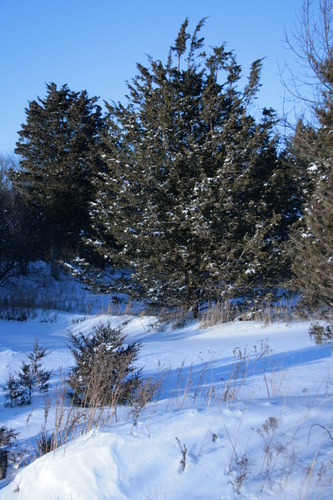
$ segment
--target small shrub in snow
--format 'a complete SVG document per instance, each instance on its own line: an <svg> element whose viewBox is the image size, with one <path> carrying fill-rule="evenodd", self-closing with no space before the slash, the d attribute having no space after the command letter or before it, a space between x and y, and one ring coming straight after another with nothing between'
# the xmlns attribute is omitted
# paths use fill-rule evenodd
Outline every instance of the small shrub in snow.
<svg viewBox="0 0 333 500"><path fill-rule="evenodd" d="M239 469L234 481L234 484L237 494L240 494L240 491L243 484L246 480L249 473L248 470L248 462L249 462L247 457L245 453L241 459L236 461L237 465Z"/></svg>
<svg viewBox="0 0 333 500"><path fill-rule="evenodd" d="M41 347L36 338L32 352L27 355L27 356L30 361L29 364L22 360L21 368L16 378L11 371L6 379L6 383L3 388L6 393L5 398L6 399L5 406L10 407L21 405L29 405L32 401L32 397L35 392L47 392L49 388L49 380L51 375L51 371L42 369L42 365L41 360L48 355L47 349Z"/></svg>
<svg viewBox="0 0 333 500"><path fill-rule="evenodd" d="M27 356L30 361L30 365L32 373L35 378L36 384L37 389L45 393L49 388L49 382L51 371L42 369L42 365L41 360L49 354L49 352L46 348L42 348L39 344L37 339L36 339L32 352L27 355Z"/></svg>
<svg viewBox="0 0 333 500"><path fill-rule="evenodd" d="M10 371L6 379L6 383L3 388L6 392L5 397L5 407L12 407L21 404L24 391L20 385L19 380L15 378L14 374Z"/></svg>
<svg viewBox="0 0 333 500"><path fill-rule="evenodd" d="M31 363L26 363L22 360L21 370L18 375L20 385L24 390L22 401L23 404L31 404L32 396L35 391L43 392L47 392L49 385L49 381L51 373L50 371L42 369L41 361L48 353L47 349L40 347L37 338L34 344L32 352L27 355L27 356Z"/></svg>
<svg viewBox="0 0 333 500"><path fill-rule="evenodd" d="M71 398L78 404L85 406L115 406L120 403L131 403L141 383L141 370L137 370L133 364L136 360L141 346L141 341L132 342L124 346L126 337L120 329L115 329L108 325L101 325L94 329L91 335L85 336L80 332L79 335L69 334L70 340L70 348L75 360L75 365L68 378Z"/></svg>
<svg viewBox="0 0 333 500"><path fill-rule="evenodd" d="M42 433L38 436L37 443L37 452L38 456L40 456L44 455L49 452L52 451L52 436L47 436L46 434Z"/></svg>
<svg viewBox="0 0 333 500"><path fill-rule="evenodd" d="M309 333L310 337L314 339L316 343L317 344L321 344L332 341L333 339L333 331L330 325L328 325L325 327L321 325L317 324L312 324L310 328L309 329Z"/></svg>

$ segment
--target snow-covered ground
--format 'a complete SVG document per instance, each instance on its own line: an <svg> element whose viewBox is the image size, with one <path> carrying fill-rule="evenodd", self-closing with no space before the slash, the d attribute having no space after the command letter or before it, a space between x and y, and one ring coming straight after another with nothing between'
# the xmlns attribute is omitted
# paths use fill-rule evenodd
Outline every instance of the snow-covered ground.
<svg viewBox="0 0 333 500"><path fill-rule="evenodd" d="M60 366L65 373L74 363L67 345L67 331L89 334L95 326L108 321L116 327L127 319L124 329L130 340L144 339L138 363L146 376L159 376L163 383L155 398L142 410L136 425L133 425L133 409L123 407L118 413L118 419L74 439L66 445L33 461L28 465L10 466L7 479L0 481L0 499L118 499L140 500L227 499L262 499L333 498L333 442L330 437L333 410L332 362L330 346L316 346L307 334L309 323L297 322L288 325L281 323L265 326L255 322L235 322L204 329L193 321L178 329L156 325L155 318L59 313L38 313L37 317L21 322L0 320L0 384L4 384L9 371L17 371L37 338L42 346L51 350L44 363L44 367L53 370L52 385L56 388ZM19 432L15 448L33 457L37 438L44 421L44 404L42 398L37 398L30 407L4 408L4 394L0 394L0 423ZM46 428L52 431L53 415L51 410Z"/></svg>

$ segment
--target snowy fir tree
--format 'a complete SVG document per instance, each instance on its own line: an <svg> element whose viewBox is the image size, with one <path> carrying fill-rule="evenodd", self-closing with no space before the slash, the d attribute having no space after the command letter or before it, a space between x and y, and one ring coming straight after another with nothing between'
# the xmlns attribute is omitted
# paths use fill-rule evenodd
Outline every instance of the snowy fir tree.
<svg viewBox="0 0 333 500"><path fill-rule="evenodd" d="M260 86L261 59L254 62L245 88L240 90L241 70L232 51L227 51L225 45L214 47L209 55L204 51L204 39L199 36L205 20L200 21L192 36L187 32L188 22L186 18L172 47L166 65L150 57L148 67L138 64L138 74L128 85L127 105L113 103L108 105L107 129L104 135L105 155L105 171L100 173L96 186L98 195L91 207L92 226L100 235L92 242L111 265L129 269L131 273L119 281L118 287L133 296L146 298L151 304L192 307L196 311L200 303L228 295L266 296L287 278L290 263L283 245L288 236L288 226L295 221L298 208L297 187L293 170L278 152L279 146L274 130L276 119L272 109L264 109L259 120L250 115L250 110ZM116 245L111 247L107 243L107 237L115 237Z"/></svg>
<svg viewBox="0 0 333 500"><path fill-rule="evenodd" d="M11 371L6 378L6 382L3 388L5 392L5 407L11 407L16 406L22 403L22 398L24 393L24 389L20 385L19 381Z"/></svg>
<svg viewBox="0 0 333 500"><path fill-rule="evenodd" d="M309 310L319 310L321 315L327 320L332 321L333 294L332 290L333 278L333 186L332 159L333 146L332 137L333 123L332 100L332 93L328 98L325 108L318 109L318 117L321 127L317 130L313 130L312 135L315 139L309 154L308 170L312 173L314 190L307 204L304 216L295 227L292 233L292 237L294 282L295 288L301 292L303 299L303 304ZM308 136L308 134L303 137L304 142Z"/></svg>
<svg viewBox="0 0 333 500"><path fill-rule="evenodd" d="M68 382L72 399L77 404L85 406L115 406L122 403L131 403L141 382L140 377L141 370L137 370L133 364L137 360L142 341L129 342L125 346L126 335L119 329L112 328L110 324L104 325L100 324L90 335L77 334L69 334L70 348L75 360L75 365L68 377Z"/></svg>
<svg viewBox="0 0 333 500"><path fill-rule="evenodd" d="M86 91L74 92L64 85L58 89L54 82L46 85L47 91L46 98L31 101L26 111L26 121L19 133L19 140L15 151L20 157L20 169L12 174L12 181L28 205L32 209L41 232L40 246L44 251L43 260L50 258L54 266L57 259L69 257L80 248L81 237L88 228L89 222L89 209L88 204L93 198L93 181L95 174L101 169L99 132L103 129L103 121L100 108L97 104L97 97L89 98Z"/></svg>
<svg viewBox="0 0 333 500"><path fill-rule="evenodd" d="M307 310L319 312L320 316L332 323L333 294L332 292L333 276L333 179L332 165L333 139L333 45L332 36L333 4L329 1L323 0L317 13L312 11L313 6L308 2L304 3L301 35L298 41L298 52L303 55L300 62L301 67L313 75L307 83L306 92L313 96L309 105L314 119L312 123L305 123L299 120L294 138L294 157L296 162L305 166L311 179L308 185L308 200L304 213L294 228L291 236L293 259L294 285L296 290L300 292L303 299L302 303Z"/></svg>
<svg viewBox="0 0 333 500"><path fill-rule="evenodd" d="M32 350L27 356L30 362L26 363L23 359L20 370L16 376L10 371L6 379L6 383L3 388L6 394L5 397L6 401L5 405L11 407L19 405L30 405L34 394L48 391L49 387L49 380L51 375L51 371L42 368L42 359L46 357L49 353L48 350L40 346L38 340L36 339Z"/></svg>
<svg viewBox="0 0 333 500"><path fill-rule="evenodd" d="M46 370L42 368L42 361L50 352L45 348L41 347L39 343L37 337L36 339L32 350L27 356L30 361L31 373L35 378L36 386L36 390L43 392L48 391L49 387L49 381L51 374L51 370Z"/></svg>

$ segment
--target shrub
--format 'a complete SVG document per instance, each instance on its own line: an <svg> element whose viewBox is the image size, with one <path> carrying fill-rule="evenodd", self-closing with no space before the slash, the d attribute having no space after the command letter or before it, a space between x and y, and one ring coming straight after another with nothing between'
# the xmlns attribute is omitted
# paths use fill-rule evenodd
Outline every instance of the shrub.
<svg viewBox="0 0 333 500"><path fill-rule="evenodd" d="M51 375L51 371L42 369L41 360L50 353L46 349L41 347L36 339L31 352L27 356L31 363L22 362L20 371L18 374L17 379L10 371L6 379L6 383L3 388L6 393L5 397L6 399L5 406L13 407L19 405L31 405L33 393L37 391L47 392L49 387L49 380Z"/></svg>
<svg viewBox="0 0 333 500"><path fill-rule="evenodd" d="M331 326L327 324L325 328L324 326L317 324L312 324L309 330L309 334L311 338L313 338L318 345L321 344L328 342L332 342L333 338L333 331Z"/></svg>
<svg viewBox="0 0 333 500"><path fill-rule="evenodd" d="M95 328L91 335L85 336L81 333L77 335L69 334L70 340L69 347L75 359L75 366L69 375L68 382L70 389L70 395L76 404L81 404L85 406L114 406L118 404L131 403L141 382L141 370L137 370L133 364L137 358L141 345L141 341L132 342L124 346L125 336L120 329L115 329L108 325L101 325Z"/></svg>
<svg viewBox="0 0 333 500"><path fill-rule="evenodd" d="M5 407L11 407L16 406L23 403L23 399L24 391L20 385L19 380L15 378L14 374L10 371L6 379L6 382L2 389L6 392L5 399Z"/></svg>

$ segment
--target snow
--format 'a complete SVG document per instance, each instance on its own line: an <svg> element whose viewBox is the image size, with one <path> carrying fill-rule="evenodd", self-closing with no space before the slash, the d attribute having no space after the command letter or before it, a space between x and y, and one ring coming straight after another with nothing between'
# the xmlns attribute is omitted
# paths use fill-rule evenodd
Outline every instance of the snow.
<svg viewBox="0 0 333 500"><path fill-rule="evenodd" d="M310 172L314 172L318 171L318 168L316 164L315 163L311 163L309 167L306 169Z"/></svg>
<svg viewBox="0 0 333 500"><path fill-rule="evenodd" d="M333 412L332 363L330 345L314 345L307 332L310 324L306 322L278 323L266 325L251 321L239 321L204 329L194 320L188 320L182 328L173 329L168 325L157 324L154 317L91 315L58 312L43 319L43 314L39 311L36 318L21 322L0 320L0 385L4 383L9 370L17 371L36 338L51 351L42 366L53 370L52 383L56 387L60 366L64 372L73 366L73 359L67 345L67 332L88 334L101 323L109 322L114 326L124 325L129 341L144 339L137 364L146 376L162 376L163 383L157 395L142 411L135 426L133 422L133 408L123 407L109 425L94 429L25 466L9 467L7 479L0 481L0 499L115 499L119 500L168 499L272 499L314 498L329 499L333 497L332 474L333 444L325 428L330 432ZM19 432L15 450L26 449L33 457L36 447L36 439L44 420L43 398L36 398L30 407L4 408L4 394L0 394L0 423ZM186 447L185 470L181 462ZM47 429L53 428L51 415Z"/></svg>

